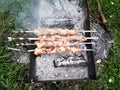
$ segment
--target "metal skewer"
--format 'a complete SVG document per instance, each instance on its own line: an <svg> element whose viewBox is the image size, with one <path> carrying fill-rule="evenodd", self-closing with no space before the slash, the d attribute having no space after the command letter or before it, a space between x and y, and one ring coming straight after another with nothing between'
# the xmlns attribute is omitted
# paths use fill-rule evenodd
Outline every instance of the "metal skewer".
<svg viewBox="0 0 120 90"><path fill-rule="evenodd" d="M8 41L17 40L17 39L20 40L31 40L29 41L34 40L40 40L40 38L29 38L17 37L16 38L8 37ZM97 37L88 37L85 39L100 39Z"/></svg>
<svg viewBox="0 0 120 90"><path fill-rule="evenodd" d="M82 33L87 32L98 32L95 30L73 30L76 31L78 33L84 32ZM32 31L11 31L14 33L34 33L34 30L30 30ZM40 29L39 31L41 31Z"/></svg>
<svg viewBox="0 0 120 90"><path fill-rule="evenodd" d="M29 38L17 37L16 38L8 37L8 41L17 40L17 39L20 40L41 40L38 38Z"/></svg>
<svg viewBox="0 0 120 90"><path fill-rule="evenodd" d="M37 44L31 43L22 43L18 44L17 42L16 46L32 46ZM93 42L84 42L80 43L80 45L87 44L91 44L95 45L95 43Z"/></svg>
<svg viewBox="0 0 120 90"><path fill-rule="evenodd" d="M19 43L21 44L17 43L16 46L29 46L36 45L33 43Z"/></svg>
<svg viewBox="0 0 120 90"><path fill-rule="evenodd" d="M7 48L8 50L19 51L21 51L21 49L14 48L8 47Z"/></svg>
<svg viewBox="0 0 120 90"><path fill-rule="evenodd" d="M80 49L83 51L95 51L92 49ZM34 52L36 50L32 49L34 50L27 50L27 52Z"/></svg>
<svg viewBox="0 0 120 90"><path fill-rule="evenodd" d="M7 49L15 51L23 51L20 49L8 47ZM94 49L80 49L83 51L94 51ZM34 50L27 50L27 52L34 52L36 50L32 49Z"/></svg>

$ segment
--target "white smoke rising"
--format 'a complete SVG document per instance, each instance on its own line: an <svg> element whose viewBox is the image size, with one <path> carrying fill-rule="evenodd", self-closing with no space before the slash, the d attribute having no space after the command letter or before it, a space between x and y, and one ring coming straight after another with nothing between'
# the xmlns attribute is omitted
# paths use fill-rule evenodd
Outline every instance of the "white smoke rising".
<svg viewBox="0 0 120 90"><path fill-rule="evenodd" d="M22 27L22 28L30 30L44 28L70 28L79 29L83 28L83 23L85 19L85 13L81 10L83 9L79 7L79 4L78 6L80 0L69 0L71 1L67 0L30 0L29 4L25 5L21 12L19 13L19 17L17 19L17 26ZM69 24L73 25L73 27L68 27L70 26ZM79 9L79 13L78 11Z"/></svg>

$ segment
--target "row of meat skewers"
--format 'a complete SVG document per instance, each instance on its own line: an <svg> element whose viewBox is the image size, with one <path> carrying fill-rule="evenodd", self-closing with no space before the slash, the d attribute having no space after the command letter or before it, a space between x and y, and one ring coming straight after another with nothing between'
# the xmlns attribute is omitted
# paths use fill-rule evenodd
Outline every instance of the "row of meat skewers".
<svg viewBox="0 0 120 90"><path fill-rule="evenodd" d="M36 35L41 39L35 42L35 43L37 47L35 50L34 54L38 56L42 54L48 54L59 53L61 54L67 52L71 55L75 54L76 53L80 53L81 51L81 49L80 48L76 48L76 46L80 46L80 42L78 41L85 41L88 39L84 36L81 36L77 35L77 32L73 30L64 29L66 30L58 29L47 29L49 30L44 29L40 31L38 30L36 30L34 31L35 35ZM73 42L69 42L72 41L72 40L74 41L75 39L76 41L72 43Z"/></svg>
<svg viewBox="0 0 120 90"><path fill-rule="evenodd" d="M38 56L42 54L52 54L57 52L58 53L63 53L67 52L72 55L72 54L79 53L84 50L82 49L80 49L79 47L81 44L81 40L83 44L84 43L86 43L82 41L86 41L88 39L95 39L98 37L86 37L82 35L78 35L79 31L78 30L74 30L64 29L65 30L58 28L55 29L45 29L39 30L29 31L25 31L23 32L29 33L33 33L37 36L39 37L35 38L26 38L29 40L35 40L35 43L33 44L27 44L30 45L35 45L37 46L35 50L28 50L30 51L34 51L34 54ZM10 42L10 40L14 40L17 38L13 38L9 37L10 38L8 38ZM20 37L16 39L22 40L26 39L24 38ZM82 31L85 32L92 32L90 31Z"/></svg>

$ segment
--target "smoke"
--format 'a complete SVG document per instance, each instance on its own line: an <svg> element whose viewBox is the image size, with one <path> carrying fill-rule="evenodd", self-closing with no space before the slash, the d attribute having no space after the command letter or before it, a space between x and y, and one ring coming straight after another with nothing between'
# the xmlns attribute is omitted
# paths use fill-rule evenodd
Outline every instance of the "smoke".
<svg viewBox="0 0 120 90"><path fill-rule="evenodd" d="M31 24L33 23L32 20L33 20L32 13L32 9L33 5L32 7L33 0L28 0L22 3L24 3L22 6L22 8L19 12L17 17L16 18L16 28L17 30L22 29L32 29L33 25ZM31 25L32 25L32 26L31 27Z"/></svg>
<svg viewBox="0 0 120 90"><path fill-rule="evenodd" d="M82 8L84 7L80 7L79 4L80 0L29 0L28 4L25 5L21 12L19 12L18 18L15 20L17 20L16 25L18 28L22 28L30 30L44 28L58 28L79 29L83 28L83 23L85 19L86 16L84 12L83 14Z"/></svg>

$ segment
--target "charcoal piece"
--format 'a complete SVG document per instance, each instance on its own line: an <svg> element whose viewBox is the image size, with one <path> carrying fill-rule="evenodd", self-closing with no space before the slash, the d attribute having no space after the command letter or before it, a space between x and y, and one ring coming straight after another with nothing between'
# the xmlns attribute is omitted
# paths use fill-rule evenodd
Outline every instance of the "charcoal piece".
<svg viewBox="0 0 120 90"><path fill-rule="evenodd" d="M74 24L72 22L72 20L68 19L70 18L66 19L62 18L64 19L49 19L49 18L46 20L43 19L41 22L42 27L55 28L61 28L65 29L65 28L69 29L73 29L74 28Z"/></svg>
<svg viewBox="0 0 120 90"><path fill-rule="evenodd" d="M81 66L85 66L87 64L85 60L79 60L81 59L77 60L67 60L59 61L59 58L58 60L54 60L54 63L56 67L61 67L65 66L63 67L74 66L74 67L79 66L80 67Z"/></svg>
<svg viewBox="0 0 120 90"><path fill-rule="evenodd" d="M81 58L79 55L79 57L74 55L75 56L65 56L57 57L54 59L54 63L55 67L59 67L63 66L61 67L66 66L64 67L73 66L81 66L82 64L82 66L86 64L86 60L82 59L84 58L81 54Z"/></svg>
<svg viewBox="0 0 120 90"><path fill-rule="evenodd" d="M68 20L65 24L65 28L69 29L73 29L74 27L74 25L71 20Z"/></svg>

